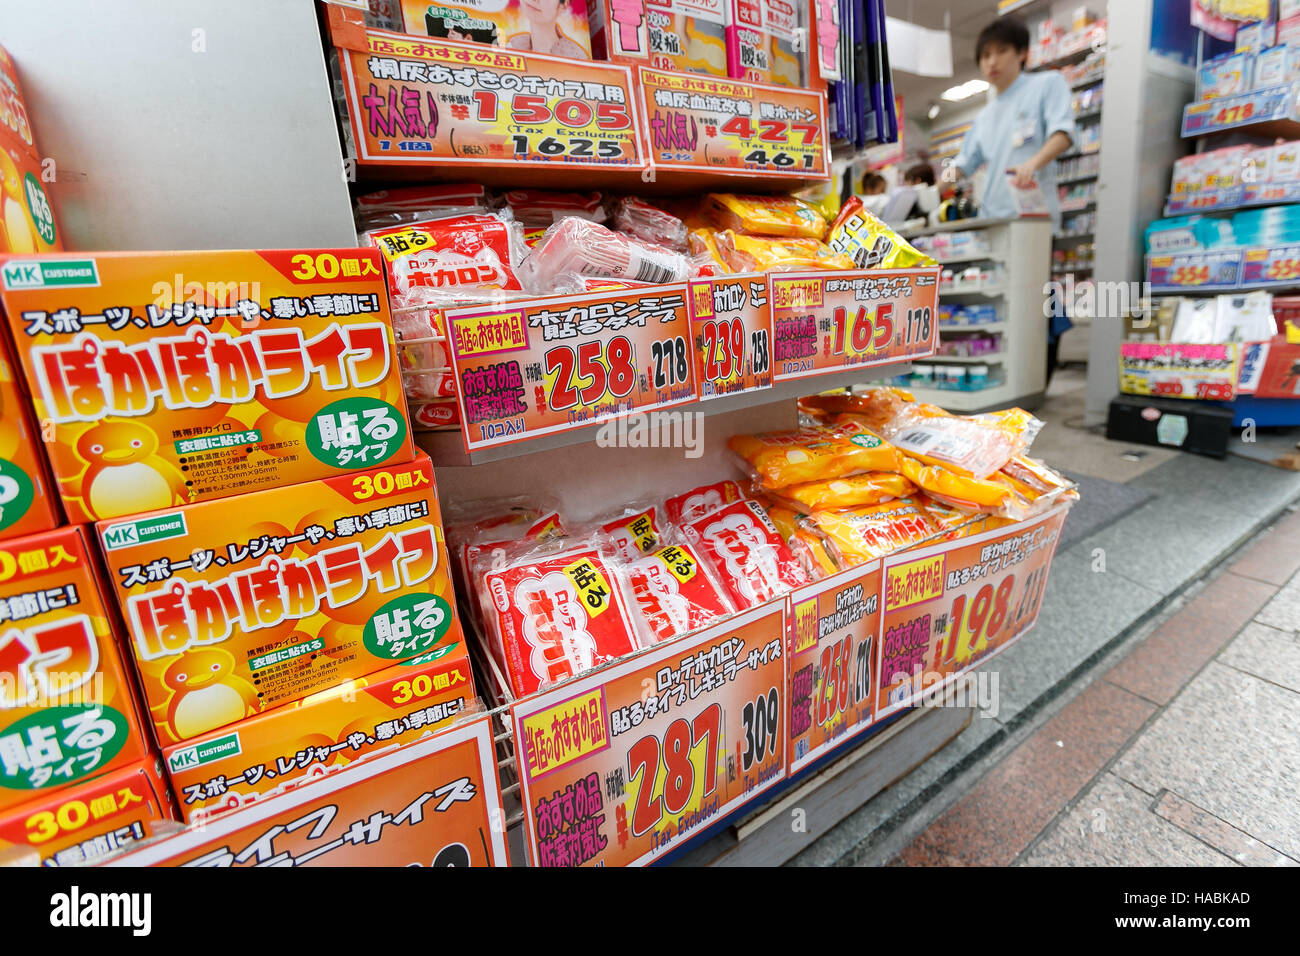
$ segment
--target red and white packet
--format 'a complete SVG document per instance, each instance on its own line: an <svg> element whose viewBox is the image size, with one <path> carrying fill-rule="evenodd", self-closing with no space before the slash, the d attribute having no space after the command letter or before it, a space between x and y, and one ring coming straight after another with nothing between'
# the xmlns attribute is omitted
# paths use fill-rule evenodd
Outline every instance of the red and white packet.
<svg viewBox="0 0 1300 956"><path fill-rule="evenodd" d="M683 531L703 559L707 561L737 608L743 610L768 601L810 581L808 574L776 529L760 503L751 499L742 499L698 518L684 526Z"/></svg>

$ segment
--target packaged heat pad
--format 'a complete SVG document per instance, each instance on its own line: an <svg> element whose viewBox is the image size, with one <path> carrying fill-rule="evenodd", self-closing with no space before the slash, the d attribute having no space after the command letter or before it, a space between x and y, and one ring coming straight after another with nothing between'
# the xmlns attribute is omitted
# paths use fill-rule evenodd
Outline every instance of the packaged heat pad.
<svg viewBox="0 0 1300 956"><path fill-rule="evenodd" d="M736 608L745 609L765 602L809 582L809 576L776 529L760 503L751 499L743 499L695 520L684 527L683 532L702 558L708 561Z"/></svg>
<svg viewBox="0 0 1300 956"><path fill-rule="evenodd" d="M797 431L734 436L728 441L729 448L746 462L766 489L773 490L807 482L833 479L866 472L900 472L901 466L897 450L879 437L866 432L849 436L848 432L820 429L806 429Z"/></svg>
<svg viewBox="0 0 1300 956"><path fill-rule="evenodd" d="M931 519L920 503L912 499L901 499L882 504L854 508L816 512L802 519L806 525L819 533L828 543L841 567L861 565L875 558L913 546L938 533L940 529Z"/></svg>
<svg viewBox="0 0 1300 956"><path fill-rule="evenodd" d="M735 609L723 588L715 581L711 572L692 548L685 543L667 545L624 566L620 573L631 596L643 646L669 639L705 626L714 620L732 613Z"/></svg>
<svg viewBox="0 0 1300 956"><path fill-rule="evenodd" d="M934 260L916 249L887 225L866 209L860 197L853 196L846 201L831 226L827 243L834 252L850 258L856 268L902 268L936 265Z"/></svg>
<svg viewBox="0 0 1300 956"><path fill-rule="evenodd" d="M614 569L595 547L585 547L556 553L526 555L504 568L487 572L480 582L486 601L487 628L502 651L513 693L519 698L636 650L634 631L622 593L615 585Z"/></svg>
<svg viewBox="0 0 1300 956"><path fill-rule="evenodd" d="M664 283L682 281L691 275L691 263L685 256L670 249L638 240L581 218L569 217L557 222L531 251L520 270L530 290L539 293L581 292L583 278L602 277Z"/></svg>
<svg viewBox="0 0 1300 956"><path fill-rule="evenodd" d="M731 480L725 480L711 485L701 486L679 495L668 498L665 503L665 514L670 525L681 527L709 513L744 498L744 493L739 484Z"/></svg>
<svg viewBox="0 0 1300 956"><path fill-rule="evenodd" d="M521 258L523 245L520 227L506 213L485 215L466 215L420 221L389 228L372 230L364 234L365 239L381 251L388 272L390 293L398 305L449 304L459 301L472 301L498 290L517 291L522 289L513 265Z"/></svg>

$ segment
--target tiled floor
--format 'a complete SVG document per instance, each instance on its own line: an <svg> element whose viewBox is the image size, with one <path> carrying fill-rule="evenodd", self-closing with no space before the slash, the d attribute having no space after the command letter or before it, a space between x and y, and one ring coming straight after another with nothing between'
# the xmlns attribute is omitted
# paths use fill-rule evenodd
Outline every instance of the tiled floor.
<svg viewBox="0 0 1300 956"><path fill-rule="evenodd" d="M1037 728L904 848L892 862L901 865L1300 865L1300 569L1300 513L1292 513L1265 534L1051 718Z"/></svg>

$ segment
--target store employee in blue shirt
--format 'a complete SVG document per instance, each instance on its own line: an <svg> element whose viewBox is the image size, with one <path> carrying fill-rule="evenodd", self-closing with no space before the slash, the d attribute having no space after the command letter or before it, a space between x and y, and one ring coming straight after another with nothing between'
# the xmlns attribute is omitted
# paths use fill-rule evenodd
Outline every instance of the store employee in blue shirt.
<svg viewBox="0 0 1300 956"><path fill-rule="evenodd" d="M987 164L988 168L982 197L978 197L981 217L1008 218L1018 215L1006 173L1011 170L1015 186L1026 189L1041 186L1056 230L1060 227L1059 201L1052 161L1069 148L1076 135L1070 89L1061 75L1055 72L1023 73L1029 45L1028 28L1014 18L1002 18L987 26L977 38L976 57L981 72L997 94L976 117L964 141L949 178L969 176Z"/></svg>
<svg viewBox="0 0 1300 956"><path fill-rule="evenodd" d="M1015 18L1001 18L984 28L977 38L976 59L982 74L998 94L977 115L946 179L965 178L987 164L988 169L980 202L980 217L1015 218L1019 212L1011 191L1012 186L1027 189L1037 184L1043 192L1055 232L1060 230L1060 209L1052 161L1070 147L1076 135L1070 89L1062 76L1054 71L1029 74L1023 72L1029 49L1029 31ZM1050 295L1047 379L1055 368L1060 335L1073 326L1053 288ZM1045 289L1049 278L1044 276Z"/></svg>

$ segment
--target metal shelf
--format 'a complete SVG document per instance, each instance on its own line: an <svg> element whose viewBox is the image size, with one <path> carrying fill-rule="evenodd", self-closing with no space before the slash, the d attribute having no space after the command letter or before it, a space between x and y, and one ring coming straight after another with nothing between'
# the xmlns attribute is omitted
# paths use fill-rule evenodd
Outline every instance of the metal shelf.
<svg viewBox="0 0 1300 956"><path fill-rule="evenodd" d="M1078 113L1074 117L1076 121L1101 117L1102 111L1101 107L1090 111Z"/></svg>
<svg viewBox="0 0 1300 956"><path fill-rule="evenodd" d="M1071 89L1080 89L1104 80L1104 70L1100 70L1089 76L1082 77L1071 84Z"/></svg>
<svg viewBox="0 0 1300 956"><path fill-rule="evenodd" d="M1095 172L1087 174L1074 176L1066 178L1058 178L1056 181L1057 186L1097 179L1100 174Z"/></svg>
<svg viewBox="0 0 1300 956"><path fill-rule="evenodd" d="M998 322L959 324L940 322L939 331L941 335L947 332L997 331L1005 330L1009 324L1005 321L996 321Z"/></svg>
<svg viewBox="0 0 1300 956"><path fill-rule="evenodd" d="M1005 262L1005 257L995 253L988 253L986 254L971 254L936 260L941 266L977 261L984 261Z"/></svg>
<svg viewBox="0 0 1300 956"><path fill-rule="evenodd" d="M991 298L1002 296L1005 290L1003 284L999 283L979 288L967 288L945 287L941 285L939 292L940 298L946 297L970 295L977 295Z"/></svg>
<svg viewBox="0 0 1300 956"><path fill-rule="evenodd" d="M986 362L1000 362L1006 357L1006 353L999 351L978 356L969 356L936 354L923 360L925 364L940 362L949 362L967 364L976 364Z"/></svg>

